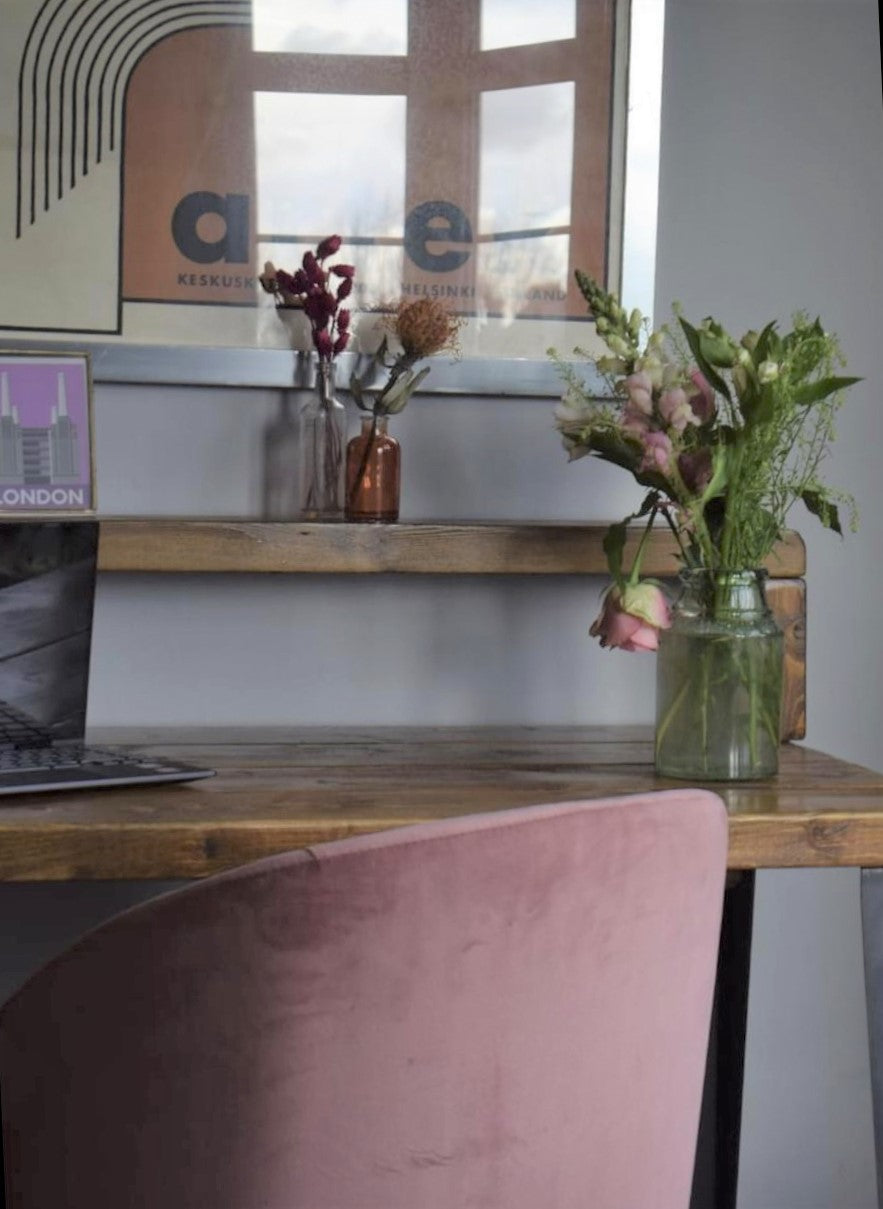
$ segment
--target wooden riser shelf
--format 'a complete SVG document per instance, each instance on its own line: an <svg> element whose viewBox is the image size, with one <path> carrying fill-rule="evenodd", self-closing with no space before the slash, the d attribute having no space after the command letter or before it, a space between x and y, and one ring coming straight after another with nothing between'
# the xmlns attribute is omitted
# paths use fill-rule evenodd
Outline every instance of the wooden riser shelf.
<svg viewBox="0 0 883 1209"><path fill-rule="evenodd" d="M329 574L376 573L490 575L606 574L602 542L606 526L562 523L433 522L387 525L280 523L236 520L119 518L101 521L99 568L106 572L197 573L306 573ZM772 578L798 578L805 573L805 549L798 534L789 533L767 563ZM665 576L677 573L676 545L667 531L653 533L643 560L644 574ZM627 565L640 534L638 528L626 552Z"/></svg>

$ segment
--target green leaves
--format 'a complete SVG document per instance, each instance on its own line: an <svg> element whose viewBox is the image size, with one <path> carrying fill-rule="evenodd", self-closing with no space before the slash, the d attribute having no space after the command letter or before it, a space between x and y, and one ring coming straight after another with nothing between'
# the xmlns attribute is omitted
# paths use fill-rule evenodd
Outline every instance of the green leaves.
<svg viewBox="0 0 883 1209"><path fill-rule="evenodd" d="M678 332L664 326L650 333L642 349L638 342L639 314L627 315L617 299L587 274L576 271L576 281L594 319L597 333L615 356L597 356L596 347L583 354L602 373L610 392L603 397L561 367L568 389L555 419L571 459L586 453L625 468L649 492L644 509L654 515L664 500L676 506L663 514L675 531L685 562L735 567L759 565L772 547L792 504L799 499L827 527L842 534L841 519L854 528L854 507L848 495L827 489L820 476L821 463L835 432L834 420L846 390L861 379L847 376L838 338L804 312L794 313L790 331L774 319L736 339L711 315L692 325L675 304ZM603 544L614 578L632 583L637 572L623 567L629 519L611 527ZM677 394L685 396L694 414L686 418Z"/></svg>
<svg viewBox="0 0 883 1209"><path fill-rule="evenodd" d="M377 401L377 414L396 414L403 410L413 393L430 371L430 367L426 366L415 374L411 371L406 371L391 383L388 388L381 393Z"/></svg>
<svg viewBox="0 0 883 1209"><path fill-rule="evenodd" d="M641 461L642 449L639 441L635 438L628 438L621 430L606 428L600 429L596 428L590 430L585 440L591 451L603 459L634 473Z"/></svg>
<svg viewBox="0 0 883 1209"><path fill-rule="evenodd" d="M756 367L766 360L779 361L783 348L783 343L776 330L776 321L770 321L762 331L752 352L752 358Z"/></svg>
<svg viewBox="0 0 883 1209"><path fill-rule="evenodd" d="M360 378L355 370L350 377L349 389L357 406L364 411L370 412L374 410L374 399L366 393L368 389L375 381L378 371L383 366L387 350L387 339L385 335L380 345L374 354L370 356L367 367ZM357 360L357 364L364 361L361 355Z"/></svg>
<svg viewBox="0 0 883 1209"><path fill-rule="evenodd" d="M413 393L428 374L431 367L426 366L416 373L409 368L416 358L408 354L398 356L390 367L386 361L388 342L385 336L378 349L371 357L367 368L360 378L355 372L350 376L349 388L356 404L361 410L381 415L397 414L404 409ZM385 367L392 369L386 384L378 393L375 383L378 371Z"/></svg>
<svg viewBox="0 0 883 1209"><path fill-rule="evenodd" d="M816 516L826 528L833 530L839 535L843 536L837 507L822 491L816 488L810 488L803 491L801 498L810 513Z"/></svg>
<svg viewBox="0 0 883 1209"><path fill-rule="evenodd" d="M618 584L622 584L622 563L623 553L628 531L627 521L610 524L605 534L602 544L607 560L608 566L612 577Z"/></svg>
<svg viewBox="0 0 883 1209"><path fill-rule="evenodd" d="M704 353L699 332L681 316L678 316L680 324L698 366L712 387L731 402L731 396L729 388L722 376L718 374Z"/></svg>
<svg viewBox="0 0 883 1209"><path fill-rule="evenodd" d="M860 377L844 377L832 376L819 379L814 382L807 383L795 390L794 395L795 402L800 405L809 406L826 398L835 393L861 381Z"/></svg>
<svg viewBox="0 0 883 1209"><path fill-rule="evenodd" d="M602 544L612 578L621 587L624 582L622 567L624 549L628 536L628 522L651 514L647 528L651 527L660 503L660 493L653 489L645 497L639 509L620 522L611 524L606 531ZM636 558L634 573L635 578L641 560Z"/></svg>
<svg viewBox="0 0 883 1209"><path fill-rule="evenodd" d="M349 388L353 398L356 404L361 410L370 412L373 408L370 398L366 401L364 393L363 382L354 374L350 377Z"/></svg>

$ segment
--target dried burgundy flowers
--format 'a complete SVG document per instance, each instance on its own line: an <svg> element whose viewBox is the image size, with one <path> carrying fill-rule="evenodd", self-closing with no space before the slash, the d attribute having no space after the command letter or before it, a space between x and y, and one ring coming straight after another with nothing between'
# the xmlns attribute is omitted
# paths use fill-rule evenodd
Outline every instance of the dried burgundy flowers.
<svg viewBox="0 0 883 1209"><path fill-rule="evenodd" d="M325 261L339 251L342 242L339 235L332 235L320 241L315 252L308 251L304 254L301 267L292 274L267 262L259 279L264 290L273 295L278 309L301 309L310 323L312 342L321 361L329 362L346 348L350 337L351 311L341 305L352 292L355 268L348 264L337 264L325 267Z"/></svg>

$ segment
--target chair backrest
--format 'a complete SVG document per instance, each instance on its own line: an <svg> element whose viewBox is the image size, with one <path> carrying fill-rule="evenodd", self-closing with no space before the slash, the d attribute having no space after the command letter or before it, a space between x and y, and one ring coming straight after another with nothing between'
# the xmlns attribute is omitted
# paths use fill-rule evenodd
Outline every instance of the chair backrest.
<svg viewBox="0 0 883 1209"><path fill-rule="evenodd" d="M173 893L113 918L38 972L0 1011L0 1080L9 1209L598 1209L686 1209L689 1198L712 998L726 859L726 817L719 797L686 790L602 801L528 808L404 828L270 858Z"/></svg>

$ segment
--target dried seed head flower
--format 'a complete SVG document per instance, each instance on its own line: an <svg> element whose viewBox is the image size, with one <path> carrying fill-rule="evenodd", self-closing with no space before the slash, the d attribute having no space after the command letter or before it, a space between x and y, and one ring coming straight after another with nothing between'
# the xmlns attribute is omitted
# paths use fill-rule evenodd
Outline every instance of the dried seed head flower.
<svg viewBox="0 0 883 1209"><path fill-rule="evenodd" d="M445 351L457 352L459 331L464 321L446 309L439 301L428 297L412 301L402 300L389 320L390 330L398 339L407 355L415 360Z"/></svg>
<svg viewBox="0 0 883 1209"><path fill-rule="evenodd" d="M418 361L446 350L458 352L458 336L463 320L450 312L437 300L424 298L417 300L402 300L382 317L372 327L372 336L385 328L387 333L371 356L369 367L360 378L355 372L350 379L350 389L358 407L377 416L398 414L431 370L428 365L415 372L414 367ZM375 393L370 393L376 373L381 369L388 371L385 385ZM390 335L398 350L390 349ZM366 326L362 323L362 338Z"/></svg>

